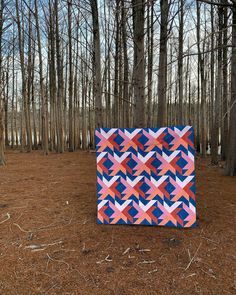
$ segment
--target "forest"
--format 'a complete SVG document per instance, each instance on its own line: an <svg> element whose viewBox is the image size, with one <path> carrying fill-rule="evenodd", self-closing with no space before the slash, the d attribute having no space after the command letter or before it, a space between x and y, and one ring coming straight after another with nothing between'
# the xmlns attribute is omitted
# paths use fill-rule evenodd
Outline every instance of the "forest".
<svg viewBox="0 0 236 295"><path fill-rule="evenodd" d="M94 295L236 294L235 265L236 152L236 0L0 0L0 294L71 295ZM103 141L102 133L108 135ZM130 130L121 128L139 128Z"/></svg>
<svg viewBox="0 0 236 295"><path fill-rule="evenodd" d="M236 175L236 76L236 27L236 1L232 0L201 1L187 0L146 0L82 1L66 0L19 0L11 1L1 0L0 21L0 67L1 85L0 108L0 163L5 164L4 149L9 148L30 152L41 148L46 156L51 151L61 152L94 148L94 128L99 127L159 127L169 125L192 125L195 130L195 142L197 151L204 157L210 153L212 165L217 165L220 160L226 161L225 175Z"/></svg>

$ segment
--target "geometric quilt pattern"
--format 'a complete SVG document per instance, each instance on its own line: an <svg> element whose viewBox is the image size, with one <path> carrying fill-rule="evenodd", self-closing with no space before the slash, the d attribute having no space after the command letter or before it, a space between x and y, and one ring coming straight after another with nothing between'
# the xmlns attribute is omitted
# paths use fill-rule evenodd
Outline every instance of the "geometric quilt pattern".
<svg viewBox="0 0 236 295"><path fill-rule="evenodd" d="M154 225L178 227L188 228L196 226L195 174L194 155L195 157L194 140L194 134L192 126L173 126L175 127L152 128L100 128L95 130L97 171L97 219L99 224L117 224Z"/></svg>

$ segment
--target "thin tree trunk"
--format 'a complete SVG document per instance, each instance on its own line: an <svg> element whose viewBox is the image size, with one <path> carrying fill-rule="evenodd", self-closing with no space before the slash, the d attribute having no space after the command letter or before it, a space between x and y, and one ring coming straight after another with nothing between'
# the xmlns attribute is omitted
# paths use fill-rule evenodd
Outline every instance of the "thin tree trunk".
<svg viewBox="0 0 236 295"><path fill-rule="evenodd" d="M232 176L236 175L236 130L235 132L236 124L236 82L235 84L236 78L236 3L233 8L232 32L232 50L231 71L231 93L230 114L229 136L227 152L227 156L225 172L226 175Z"/></svg>
<svg viewBox="0 0 236 295"><path fill-rule="evenodd" d="M63 118L63 97L64 93L63 86L63 65L61 53L61 41L59 33L59 19L58 4L58 0L55 0L54 4L55 14L55 19L56 23L55 25L56 45L56 53L57 59L56 57L57 65L57 116L57 150L60 154L64 152L64 145Z"/></svg>
<svg viewBox="0 0 236 295"><path fill-rule="evenodd" d="M19 45L20 61L22 78L22 98L23 102L22 104L24 112L24 118L23 115L23 110L22 113L22 132L21 137L22 135L22 140L21 145L22 143L22 148L23 150L25 141L24 136L24 132L23 119L25 119L25 123L27 136L27 148L28 152L32 151L32 136L30 128L30 125L29 108L27 95L26 80L25 62L24 57L24 36L22 33L22 28L23 24L21 22L20 17L20 13L19 0L16 0L16 9L17 21L18 31Z"/></svg>
<svg viewBox="0 0 236 295"><path fill-rule="evenodd" d="M144 26L145 0L132 0L133 12L133 19L134 41L134 70L133 74L134 96L134 127L136 128L145 127L145 97L144 93L145 81L144 63L145 65L144 54Z"/></svg>
<svg viewBox="0 0 236 295"><path fill-rule="evenodd" d="M218 164L218 156L219 134L219 130L220 124L219 123L220 117L220 107L222 88L222 34L223 12L223 8L219 6L218 11L218 30L219 30L217 43L219 50L218 48L217 66L216 87L215 97L214 108L214 115L212 132L211 141L211 162L214 166Z"/></svg>
<svg viewBox="0 0 236 295"><path fill-rule="evenodd" d="M223 22L223 62L222 68L223 82L222 104L222 129L221 144L221 154L222 160L226 160L227 141L228 139L228 118L229 120L228 111L228 46L227 48L228 42L228 11L227 7L224 8L223 17L224 21ZM228 1L224 0L224 4Z"/></svg>
<svg viewBox="0 0 236 295"><path fill-rule="evenodd" d="M200 74L201 82L201 92L200 90L201 98L201 151L202 157L206 157L206 81L204 67L204 56L201 51L200 44L200 5L198 1L197 2L197 35L198 55L198 62ZM200 124L199 127L200 129Z"/></svg>
<svg viewBox="0 0 236 295"><path fill-rule="evenodd" d="M94 73L93 94L95 98L95 127L98 128L102 127L102 121L103 123L102 114L102 98L101 77L101 62L100 43L99 22L98 13L97 0L90 0L90 4L92 13L93 29L93 47L94 45L93 51Z"/></svg>
<svg viewBox="0 0 236 295"><path fill-rule="evenodd" d="M147 69L148 75L148 82L148 87L147 112L147 126L151 128L152 122L152 114L151 110L152 104L152 97L153 77L153 48L154 28L154 24L153 20L154 10L154 4L152 1L148 6L148 19L147 17L148 26L147 31L148 29L148 35L147 39L148 47L148 71Z"/></svg>
<svg viewBox="0 0 236 295"><path fill-rule="evenodd" d="M42 109L41 113L42 117L42 144L43 150L45 155L48 155L48 131L47 112L47 106L45 94L45 90L43 72L43 63L42 52L41 43L40 26L39 22L38 11L37 0L35 0L35 16L37 35L38 50L39 58L39 64L40 84L40 89L41 105Z"/></svg>
<svg viewBox="0 0 236 295"><path fill-rule="evenodd" d="M183 123L184 118L183 105L183 41L184 43L183 37L184 31L183 33L184 19L184 0L180 0L179 5L180 5L179 9L180 13L179 20L179 40L178 59L178 79L179 95L179 99L178 118L178 124L182 125Z"/></svg>
<svg viewBox="0 0 236 295"><path fill-rule="evenodd" d="M160 34L160 45L159 60L158 83L158 104L157 123L158 127L165 126L166 126L167 122L167 114L166 95L167 73L167 48L168 34L168 30L167 26L168 26L169 4L169 0L160 0L161 13Z"/></svg>
<svg viewBox="0 0 236 295"><path fill-rule="evenodd" d="M72 57L73 59L72 52L72 4L71 0L68 0L67 5L68 3L68 36L69 56L69 90L68 88L69 94L69 151L74 151L75 147L74 146L74 130L73 119L74 121L73 114L73 70Z"/></svg>

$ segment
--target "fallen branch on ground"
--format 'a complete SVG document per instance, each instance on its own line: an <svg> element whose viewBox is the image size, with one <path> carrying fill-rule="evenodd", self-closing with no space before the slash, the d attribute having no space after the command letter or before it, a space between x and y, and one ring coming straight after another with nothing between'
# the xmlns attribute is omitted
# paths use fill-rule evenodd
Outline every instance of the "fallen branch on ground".
<svg viewBox="0 0 236 295"><path fill-rule="evenodd" d="M61 241L57 241L59 242L55 242L47 244L34 244L26 246L25 245L25 249L29 249L33 251L31 252L36 251L42 251L46 249L47 249L47 247L60 244L63 242Z"/></svg>
<svg viewBox="0 0 236 295"><path fill-rule="evenodd" d="M63 260L57 260L53 258L47 253L47 256L49 260L48 261L47 266L48 268L48 264L50 260L56 262L60 263L65 264L67 265L67 269L71 268L70 267L70 265L66 262Z"/></svg>
<svg viewBox="0 0 236 295"><path fill-rule="evenodd" d="M123 255L127 254L130 250L130 247L129 247L121 254Z"/></svg>
<svg viewBox="0 0 236 295"><path fill-rule="evenodd" d="M144 261L137 263L140 264L152 264L156 262L157 261L151 260L142 260Z"/></svg>
<svg viewBox="0 0 236 295"><path fill-rule="evenodd" d="M2 224L8 220L10 219L10 214L8 213L6 214L7 216L8 217L4 220L0 222L0 224Z"/></svg>
<svg viewBox="0 0 236 295"><path fill-rule="evenodd" d="M189 263L185 269L185 271L190 267L196 256L202 244L203 243L200 243L194 255L191 259Z"/></svg>

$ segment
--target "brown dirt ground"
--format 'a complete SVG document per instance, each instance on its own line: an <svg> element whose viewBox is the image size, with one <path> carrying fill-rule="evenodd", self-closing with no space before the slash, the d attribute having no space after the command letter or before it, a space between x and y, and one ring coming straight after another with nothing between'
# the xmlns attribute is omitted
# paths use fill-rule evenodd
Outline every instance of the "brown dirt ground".
<svg viewBox="0 0 236 295"><path fill-rule="evenodd" d="M236 178L222 176L222 169L211 167L207 161L197 160L197 194L199 225L196 229L174 229L161 227L105 225L96 225L95 153L84 152L52 154L45 158L39 151L31 154L8 151L7 156L7 167L0 167L0 294L123 294L236 294L236 281L235 272L236 260L235 241ZM33 245L37 248L33 250L28 247Z"/></svg>

